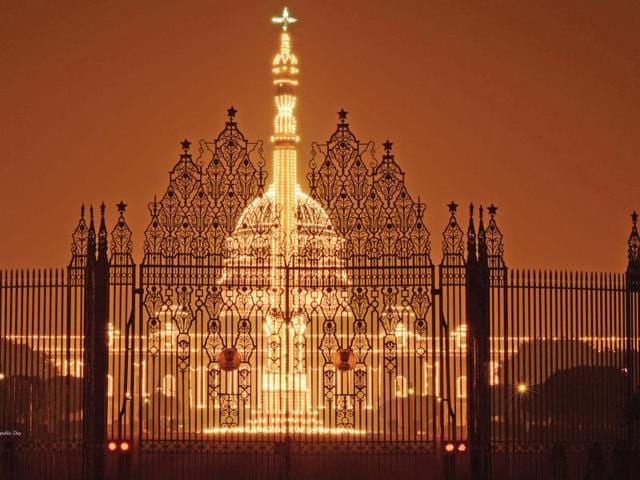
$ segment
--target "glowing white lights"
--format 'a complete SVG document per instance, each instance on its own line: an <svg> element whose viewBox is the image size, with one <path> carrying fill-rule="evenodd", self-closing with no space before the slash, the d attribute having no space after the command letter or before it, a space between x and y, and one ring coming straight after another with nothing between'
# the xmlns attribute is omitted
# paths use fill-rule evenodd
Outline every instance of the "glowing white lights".
<svg viewBox="0 0 640 480"><path fill-rule="evenodd" d="M282 15L279 17L272 17L272 22L277 24L281 24L284 32L287 30L288 24L291 24L297 22L297 19L289 15L288 8L284 7Z"/></svg>
<svg viewBox="0 0 640 480"><path fill-rule="evenodd" d="M285 258L294 254L290 240L295 227L296 189L298 188L296 179L297 173L296 165L297 161L296 143L300 140L296 133L297 129L295 110L297 99L293 88L297 85L298 61L291 48L291 39L286 27L297 20L290 16L286 6L280 17L274 17L273 22L282 24L283 28L280 37L279 50L273 60L274 85L276 86L275 98L276 114L274 120L274 129L271 139L274 145L273 153L275 202L280 215L279 223L283 239L273 246L278 248L281 255Z"/></svg>
<svg viewBox="0 0 640 480"><path fill-rule="evenodd" d="M516 388L518 394L523 395L525 395L527 392L528 394L528 386L526 383L522 382L518 384Z"/></svg>

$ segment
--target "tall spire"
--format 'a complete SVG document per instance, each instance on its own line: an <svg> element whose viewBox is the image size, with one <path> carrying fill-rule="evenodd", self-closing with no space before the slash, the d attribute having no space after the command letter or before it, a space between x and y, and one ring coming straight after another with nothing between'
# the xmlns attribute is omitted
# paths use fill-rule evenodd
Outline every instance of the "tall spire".
<svg viewBox="0 0 640 480"><path fill-rule="evenodd" d="M281 16L272 18L272 22L283 25L280 35L279 50L273 59L272 70L274 77L276 114L274 120L274 130L271 139L274 145L273 150L275 202L280 214L280 227L284 237L284 249L286 253L291 253L288 245L292 233L295 227L295 194L297 186L296 178L297 174L297 150L296 146L298 142L296 117L294 112L297 100L295 90L298 84L298 61L292 50L288 26L298 20L289 15L288 9L285 7Z"/></svg>

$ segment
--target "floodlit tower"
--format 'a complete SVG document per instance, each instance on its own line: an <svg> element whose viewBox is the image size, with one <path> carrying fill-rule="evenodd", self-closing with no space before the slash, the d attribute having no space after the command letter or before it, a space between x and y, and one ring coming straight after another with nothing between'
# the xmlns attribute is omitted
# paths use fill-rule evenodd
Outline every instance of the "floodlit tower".
<svg viewBox="0 0 640 480"><path fill-rule="evenodd" d="M272 18L272 22L281 25L279 50L273 60L272 71L274 75L276 115L274 119L274 128L271 140L274 146L273 153L273 162L275 198L276 208L280 214L280 225L281 231L284 236L281 246L283 255L287 257L293 254L292 247L292 237L295 225L296 190L297 186L296 174L297 154L297 145L299 138L296 133L296 123L295 110L297 98L295 93L298 82L298 60L292 50L290 36L288 30L289 25L294 23L298 20L290 15L286 6L281 16Z"/></svg>

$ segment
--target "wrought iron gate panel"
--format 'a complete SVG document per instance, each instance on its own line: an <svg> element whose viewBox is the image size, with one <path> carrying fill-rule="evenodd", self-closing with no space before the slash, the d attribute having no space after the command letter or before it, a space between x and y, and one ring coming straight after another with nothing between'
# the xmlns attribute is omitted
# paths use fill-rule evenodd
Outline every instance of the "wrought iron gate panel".
<svg viewBox="0 0 640 480"><path fill-rule="evenodd" d="M137 268L132 258L133 248L132 232L125 220L126 204L121 202L117 205L118 217L111 231L109 282L109 310L108 341L110 353L108 364L107 403L107 436L112 439L132 439L136 417L134 395L136 388L134 378L139 369L134 357L136 333L136 313L137 305L135 291L137 280Z"/></svg>
<svg viewBox="0 0 640 480"><path fill-rule="evenodd" d="M439 380L434 372L438 362L447 363L441 345L442 325L434 310L435 270L430 258L429 234L424 225L424 205L413 200L404 186L404 176L394 159L388 142L381 162L374 162L373 144L359 144L343 117L327 145L315 144L309 177L311 196L301 198L298 209L299 226L295 239L298 251L288 259L271 255L271 223L279 218L265 189L261 144L247 143L232 116L215 142L200 142L200 157L193 161L186 140L179 160L170 174L170 185L161 199L150 203L151 222L145 233L145 257L140 269L140 305L134 369L140 423L135 428L142 441L224 439L256 442L289 440L316 444L329 439L366 444L370 442L415 443L428 450L441 433L437 418Z"/></svg>
<svg viewBox="0 0 640 480"><path fill-rule="evenodd" d="M467 439L467 433L467 361L466 338L467 330L466 279L465 235L457 219L457 205L453 201L448 205L450 217L443 233L442 250L442 261L438 268L440 285L439 326L440 330L436 371L438 390L436 394L439 406L440 429L446 439Z"/></svg>

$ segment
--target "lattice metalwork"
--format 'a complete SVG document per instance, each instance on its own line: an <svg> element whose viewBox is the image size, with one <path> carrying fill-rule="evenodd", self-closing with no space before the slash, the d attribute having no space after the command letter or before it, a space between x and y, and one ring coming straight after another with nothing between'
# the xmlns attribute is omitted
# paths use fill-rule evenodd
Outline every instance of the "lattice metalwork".
<svg viewBox="0 0 640 480"><path fill-rule="evenodd" d="M335 133L325 145L315 144L309 176L310 196L296 192L295 229L287 240L278 229L280 218L272 190L266 190L262 159L252 163L250 146L258 153L260 143L249 144L237 127L234 109L230 109L228 123L215 142L202 142L199 160L192 160L186 140L164 196L150 205L151 221L145 233L145 259L141 267L143 327L138 362L145 369L138 374L142 420L138 430L143 438L166 438L180 435L220 437L243 434L247 441L265 436L296 436L301 442L313 435L336 435L394 441L433 441L436 437L436 335L432 305L433 266L430 257L429 234L424 224L424 205L412 199L404 184L404 176L391 153L391 143L386 141L383 159L375 161L372 143L361 144L349 129L343 110ZM284 256L276 246L287 241L292 250ZM126 231L119 221L116 232Z"/></svg>

